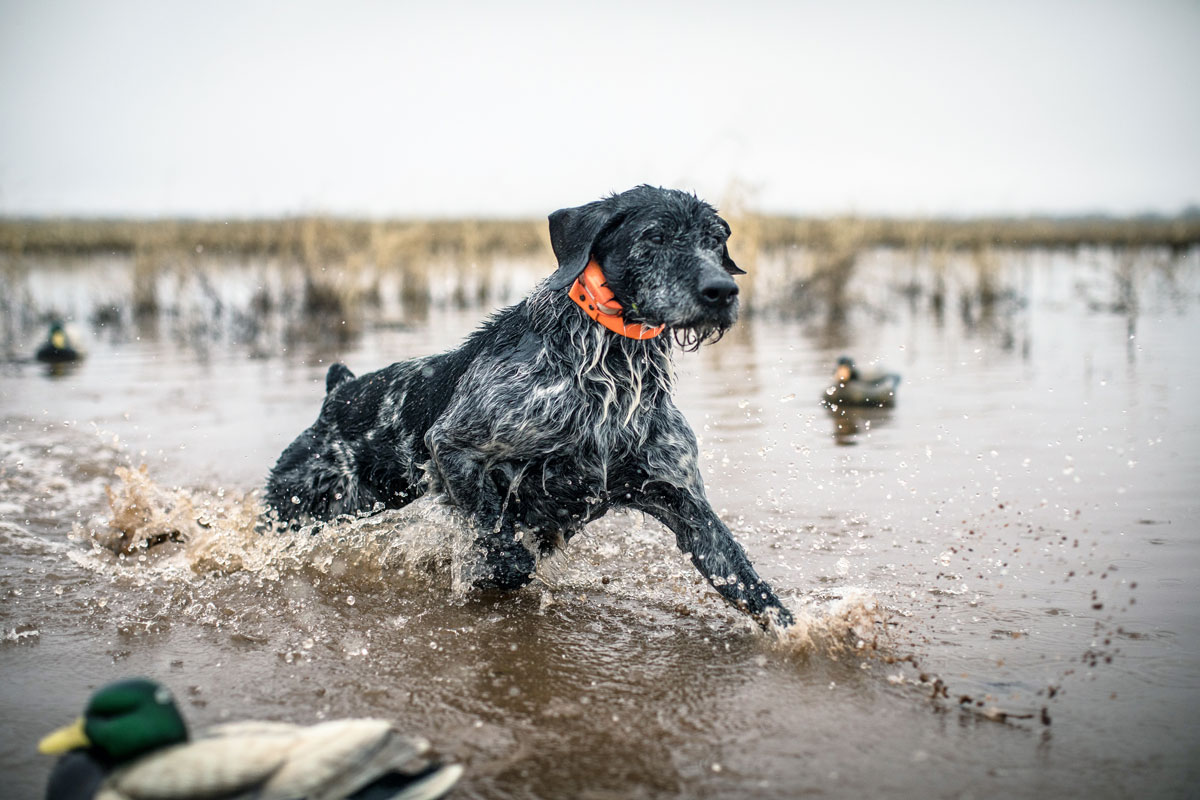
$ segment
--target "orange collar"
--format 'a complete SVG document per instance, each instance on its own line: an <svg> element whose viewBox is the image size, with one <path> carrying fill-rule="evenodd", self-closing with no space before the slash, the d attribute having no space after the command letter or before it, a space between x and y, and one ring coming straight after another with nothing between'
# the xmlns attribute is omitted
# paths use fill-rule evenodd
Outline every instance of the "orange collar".
<svg viewBox="0 0 1200 800"><path fill-rule="evenodd" d="M622 307L614 298L613 292L608 288L601 268L595 259L591 259L583 272L576 280L569 291L570 298L579 305L588 316L606 328L628 338L639 340L650 339L660 334L665 326L650 327L636 323L625 324L622 314Z"/></svg>

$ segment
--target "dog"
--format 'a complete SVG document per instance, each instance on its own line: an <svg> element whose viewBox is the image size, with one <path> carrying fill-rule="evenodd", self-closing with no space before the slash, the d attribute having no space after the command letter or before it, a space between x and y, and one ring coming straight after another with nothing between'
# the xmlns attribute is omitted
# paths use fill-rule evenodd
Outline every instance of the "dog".
<svg viewBox="0 0 1200 800"><path fill-rule="evenodd" d="M271 472L264 500L283 521L325 520L403 506L428 493L435 493L467 519L483 564L473 583L480 589L513 590L530 582L538 559L562 547L589 522L618 507L639 510L659 520L675 534L677 544L718 593L765 628L790 625L793 619L706 500L694 433L673 402L673 346L693 350L722 336L738 317L738 269L725 246L731 229L712 207L692 194L643 185L579 207L560 209L549 216L549 233L558 268L520 302L493 315L455 350L397 363L356 378L346 366L335 363L327 373L326 394L318 419L285 450Z"/></svg>

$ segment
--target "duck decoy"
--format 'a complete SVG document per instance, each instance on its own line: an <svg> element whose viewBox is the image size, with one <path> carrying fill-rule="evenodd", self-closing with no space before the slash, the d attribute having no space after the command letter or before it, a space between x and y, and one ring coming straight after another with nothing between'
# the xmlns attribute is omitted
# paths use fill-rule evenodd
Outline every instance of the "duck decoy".
<svg viewBox="0 0 1200 800"><path fill-rule="evenodd" d="M834 382L822 393L822 401L827 406L840 407L844 406L889 407L895 404L895 393L901 379L898 374L879 371L860 370L851 358L843 356L838 359L834 375Z"/></svg>
<svg viewBox="0 0 1200 800"><path fill-rule="evenodd" d="M143 677L111 683L93 693L81 719L48 735L38 745L43 754L63 754L53 769L47 787L46 800L123 800L225 798L256 798L266 800L430 800L444 796L461 777L462 767L428 758L429 743L419 737L404 735L384 719L343 719L305 726L276 722L243 722L218 725L192 738L168 688Z"/></svg>
<svg viewBox="0 0 1200 800"><path fill-rule="evenodd" d="M51 323L46 340L40 345L35 354L37 360L46 363L58 364L77 361L84 357L85 352L78 340L78 336L72 334L68 327L58 320Z"/></svg>

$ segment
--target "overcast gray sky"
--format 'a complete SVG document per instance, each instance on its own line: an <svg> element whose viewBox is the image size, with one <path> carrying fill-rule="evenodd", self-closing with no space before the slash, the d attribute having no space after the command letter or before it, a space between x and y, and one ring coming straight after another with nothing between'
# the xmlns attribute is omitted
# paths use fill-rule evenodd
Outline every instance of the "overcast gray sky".
<svg viewBox="0 0 1200 800"><path fill-rule="evenodd" d="M1200 1L990 2L560 2L141 2L82 0L0 0L0 214L270 215L304 213L392 215L540 215L643 182L692 189L718 204L738 193L757 209L785 212L938 214L1175 210L1200 201Z"/></svg>

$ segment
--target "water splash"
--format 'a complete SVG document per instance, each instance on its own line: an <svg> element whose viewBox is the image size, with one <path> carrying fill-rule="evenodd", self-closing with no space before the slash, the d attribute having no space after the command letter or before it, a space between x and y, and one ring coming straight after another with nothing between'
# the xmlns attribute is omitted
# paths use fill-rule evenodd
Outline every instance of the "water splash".
<svg viewBox="0 0 1200 800"><path fill-rule="evenodd" d="M233 608L238 588L248 582L259 592L273 590L284 597L315 596L328 610L358 606L358 597L381 603L389 593L434 590L445 602L462 603L472 596L471 581L478 564L469 529L452 511L429 497L404 508L293 529L271 524L255 492L239 493L218 489L159 486L145 466L135 469L116 467L114 484L105 488L111 515L104 524L85 526L83 533L93 544L96 568L110 573L115 565L105 553L116 554L118 566L139 580L155 580L174 590L191 615L203 619L205 606L226 607L225 618L258 615L254 608ZM557 555L540 561L534 590L541 593L540 608L594 601L638 609L660 618L694 617L721 627L746 621L701 580L664 530L634 514L617 513L597 522ZM792 654L821 654L832 659L879 650L887 617L872 593L851 587L834 597L827 588L821 594L788 599L797 619L792 627L774 630L771 647ZM263 600L247 598L261 612Z"/></svg>
<svg viewBox="0 0 1200 800"><path fill-rule="evenodd" d="M451 514L433 501L417 502L408 508L291 529L272 524L255 492L234 493L221 489L164 488L156 483L145 466L135 469L116 467L117 485L106 487L111 516L106 525L88 528L87 535L97 546L119 555L154 554L154 559L138 558L138 564L158 564L162 570L183 568L200 576L227 576L244 572L268 581L279 581L293 574L333 578L340 588L350 589L415 580L425 584L438 584L462 595L470 547Z"/></svg>
<svg viewBox="0 0 1200 800"><path fill-rule="evenodd" d="M868 656L892 648L888 633L888 614L872 592L858 587L848 587L837 596L823 595L788 599L794 615L794 624L786 628L776 628L773 647L790 655L820 653L833 660L852 655Z"/></svg>
<svg viewBox="0 0 1200 800"><path fill-rule="evenodd" d="M105 486L105 491L112 516L106 528L92 529L92 541L115 553L125 555L169 541L176 542L197 538L202 529L210 525L201 522L190 494L183 491L168 492L159 487L150 479L146 465L135 470L122 466L116 467L115 474L120 481L115 490L111 485Z"/></svg>

